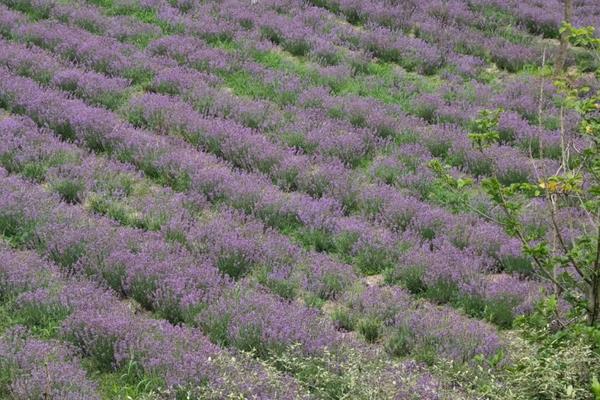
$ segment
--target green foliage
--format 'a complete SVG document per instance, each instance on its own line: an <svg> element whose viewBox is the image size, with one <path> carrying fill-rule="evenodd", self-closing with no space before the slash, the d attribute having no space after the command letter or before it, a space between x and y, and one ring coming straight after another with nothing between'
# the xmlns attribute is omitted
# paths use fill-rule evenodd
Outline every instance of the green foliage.
<svg viewBox="0 0 600 400"><path fill-rule="evenodd" d="M518 335L510 334L507 344L507 352L510 356L499 363L493 363L496 368L488 368L481 364L472 364L468 366L446 363L441 360L436 361L435 369L450 379L455 385L476 398L484 398L492 400L528 400L532 399L547 400L571 399L584 400L597 400L598 387L597 378L600 374L600 334L598 330L580 323L575 323L558 330L554 319L558 305L556 298L547 298L539 304L530 316L518 318L515 324Z"/></svg>
<svg viewBox="0 0 600 400"><path fill-rule="evenodd" d="M353 331L355 328L356 322L354 318L348 310L341 307L337 307L332 313L331 317L335 325L339 328L349 331Z"/></svg>
<svg viewBox="0 0 600 400"><path fill-rule="evenodd" d="M36 221L32 220L27 220L23 215L16 213L5 212L0 214L0 235L4 237L10 244L16 247L23 246L33 240L35 236Z"/></svg>
<svg viewBox="0 0 600 400"><path fill-rule="evenodd" d="M420 266L408 266L410 267L391 269L384 273L386 282L390 283L394 283L398 282L413 294L421 294L426 291L426 286L423 280L424 268Z"/></svg>
<svg viewBox="0 0 600 400"><path fill-rule="evenodd" d="M406 328L402 327L395 330L388 340L385 346L387 352L392 355L396 357L404 357L411 354L413 352L414 346L413 333Z"/></svg>
<svg viewBox="0 0 600 400"><path fill-rule="evenodd" d="M59 331L62 322L70 313L69 309L63 306L52 303L47 304L31 303L17 304L15 296L11 295L0 300L0 335L7 329L19 325L25 326L32 335L45 339L54 338Z"/></svg>
<svg viewBox="0 0 600 400"><path fill-rule="evenodd" d="M158 288L157 279L156 277L144 277L135 279L128 283L128 288L131 294L131 298L132 298L144 307L145 309L152 310L154 309L154 294Z"/></svg>
<svg viewBox="0 0 600 400"><path fill-rule="evenodd" d="M401 172L396 168L392 166L382 165L377 168L374 173L377 178L386 184L393 185L396 181L401 175Z"/></svg>
<svg viewBox="0 0 600 400"><path fill-rule="evenodd" d="M394 265L394 256L384 249L377 248L370 246L366 246L357 253L353 260L353 264L365 275L373 275L378 274L390 268Z"/></svg>
<svg viewBox="0 0 600 400"><path fill-rule="evenodd" d="M481 186L491 200L502 212L499 220L480 212L484 217L501 224L507 233L521 241L524 254L532 260L533 271L547 280L566 294L566 298L574 299L574 306L587 308L588 317L592 324L598 323L600 316L600 305L592 300L598 297L598 289L589 290L590 286L594 288L600 279L597 244L600 238L598 226L600 217L600 203L594 197L595 192L600 193L600 174L594 171L600 171L600 146L592 145L583 152L584 156L579 162L577 169L568 169L566 161L563 160L564 169L559 173L546 177L542 177L537 184L525 182L518 178L516 183L502 181L495 176L481 180ZM585 231L567 246L562 236L562 231L555 218L558 209L562 207L571 207L573 203L580 203L592 221L591 230ZM594 141L600 142L600 124L596 121L594 112L598 109L599 100L595 97L578 100L577 93L569 93L570 84L568 80L562 80L559 86L563 92L567 92L566 103L580 112L583 121L581 126L582 132ZM544 223L552 230L560 245L559 252L549 241L545 231L530 230L523 224L522 215L531 200L537 197L544 198L549 209L550 220ZM469 136L476 147L482 150L500 139L496 128L500 111L491 112L482 112L481 117L474 122L474 133ZM434 160L428 164L443 185L468 207L470 206L466 187L472 185L470 181L456 178L447 172L448 167L442 165L440 161ZM589 187L584 190L582 171L586 171L591 178ZM588 305L581 305L581 297L587 298ZM495 315L508 314L500 309Z"/></svg>
<svg viewBox="0 0 600 400"><path fill-rule="evenodd" d="M239 252L234 252L222 254L217 260L216 265L219 270L235 279L238 279L246 275L254 266L252 262L247 259L245 255Z"/></svg>
<svg viewBox="0 0 600 400"><path fill-rule="evenodd" d="M97 213L106 215L124 225L139 227L141 227L137 219L121 205L110 200L96 195L88 197L86 204L89 209Z"/></svg>
<svg viewBox="0 0 600 400"><path fill-rule="evenodd" d="M9 362L9 359L0 358L0 398L7 399L11 398L11 392L10 387L15 377L19 375L19 365L14 362Z"/></svg>
<svg viewBox="0 0 600 400"><path fill-rule="evenodd" d="M161 398L160 394L165 386L165 383L158 377L145 374L142 368L136 361L132 359L124 366L118 370L113 372L97 373L94 368L88 360L84 360L84 366L89 370L91 375L99 382L99 386L100 392L105 399L113 399L126 400L131 399L142 400L157 400Z"/></svg>
<svg viewBox="0 0 600 400"><path fill-rule="evenodd" d="M71 204L75 204L81 202L82 191L83 192L85 188L83 182L79 180L64 179L57 182L52 185L52 190L58 193L64 201Z"/></svg>
<svg viewBox="0 0 600 400"><path fill-rule="evenodd" d="M593 375L592 379L592 383L591 388L594 395L594 399L597 400L599 400L600 398L600 382L599 382L597 377Z"/></svg>
<svg viewBox="0 0 600 400"><path fill-rule="evenodd" d="M321 229L303 228L298 230L297 234L297 238L305 247L313 249L318 252L330 252L335 250L335 244L334 239L330 233L325 231Z"/></svg>
<svg viewBox="0 0 600 400"><path fill-rule="evenodd" d="M463 308L467 314L473 317L487 320L499 327L505 329L511 329L515 317L512 309L519 304L509 298L486 299L479 296L462 295L456 301L456 306Z"/></svg>
<svg viewBox="0 0 600 400"><path fill-rule="evenodd" d="M444 280L440 280L432 284L427 286L423 296L436 303L442 304L449 303L455 301L458 295L459 290L456 283Z"/></svg>
<svg viewBox="0 0 600 400"><path fill-rule="evenodd" d="M39 5L35 2L31 1L16 1L11 4L15 9L22 12L26 14L33 20L47 19L50 15L52 9L52 5Z"/></svg>
<svg viewBox="0 0 600 400"><path fill-rule="evenodd" d="M222 73L221 75L225 83L236 95L249 97L255 99L267 99L281 105L286 105L295 103L297 95L293 92L283 91L275 84L267 84L262 82L245 71L238 71L230 73Z"/></svg>
<svg viewBox="0 0 600 400"><path fill-rule="evenodd" d="M358 323L357 328L358 332L362 335L367 342L372 343L376 342L379 337L381 333L381 322L374 318L367 318L361 319Z"/></svg>
<svg viewBox="0 0 600 400"><path fill-rule="evenodd" d="M91 344L85 347L86 355L88 356L87 360L90 364L90 367L100 372L112 372L113 370L115 360L114 357L116 338L109 336L103 336L105 337L100 337ZM65 338L77 345L79 340L74 334L69 336Z"/></svg>
<svg viewBox="0 0 600 400"><path fill-rule="evenodd" d="M392 367L391 363L380 358L372 358L366 359L353 349L347 349L341 356L326 350L319 356L300 356L297 350L293 347L270 358L266 361L280 371L289 373L307 390L317 399L329 400L334 399L349 399L364 400L393 398L398 386L407 387L415 382L410 381L410 378L399 375L393 383L380 378Z"/></svg>
<svg viewBox="0 0 600 400"><path fill-rule="evenodd" d="M500 116L504 110L500 108L495 110L482 110L479 114L479 118L475 119L471 124L471 131L468 135L474 145L477 149L482 150L499 141L500 139L500 133L497 128Z"/></svg>
<svg viewBox="0 0 600 400"><path fill-rule="evenodd" d="M154 78L154 72L150 70L143 67L134 68L128 69L124 71L124 77L131 80L133 84L140 85L149 85ZM104 73L108 73L110 71L103 71Z"/></svg>
<svg viewBox="0 0 600 400"><path fill-rule="evenodd" d="M500 260L503 270L510 273L515 273L523 275L530 276L533 274L533 268L531 262L531 260L524 256L507 256Z"/></svg>
<svg viewBox="0 0 600 400"><path fill-rule="evenodd" d="M428 164L430 169L439 176L440 179L442 179L442 183L454 189L462 189L469 186L473 183L472 179L466 178L465 179L461 178L456 179L451 174L447 173L448 167L443 165L439 160L433 159Z"/></svg>
<svg viewBox="0 0 600 400"><path fill-rule="evenodd" d="M578 28L573 27L570 23L563 22L561 27L559 31L562 34L567 33L569 42L574 46L586 48L594 50L600 49L600 38L596 38L594 35L595 29L593 26L589 26Z"/></svg>
<svg viewBox="0 0 600 400"><path fill-rule="evenodd" d="M342 293L344 288L344 284L336 274L326 273L323 277L322 281L323 287L318 294L321 299L328 300L333 299Z"/></svg>
<svg viewBox="0 0 600 400"><path fill-rule="evenodd" d="M600 376L600 342L588 328L581 324L575 324L565 329L556 331L552 328L551 321L557 305L556 300L550 300L541 304L532 316L519 319L517 325L523 336L529 340L528 345L517 343L517 351L512 352L516 358L515 362L508 367L507 381L514 392L514 398L523 399L535 397L541 399L594 399L594 379Z"/></svg>
<svg viewBox="0 0 600 400"><path fill-rule="evenodd" d="M230 344L228 330L230 318L229 314L223 314L218 316L215 316L209 320L205 321L202 325L203 330L205 334L209 337L211 341L215 343L225 347Z"/></svg>
<svg viewBox="0 0 600 400"><path fill-rule="evenodd" d="M342 232L334 237L336 252L341 255L347 255L351 254L352 250L358 239L358 234L353 232ZM350 262L352 258L348 257L344 260Z"/></svg>
<svg viewBox="0 0 600 400"><path fill-rule="evenodd" d="M299 289L297 283L289 279L275 279L270 276L271 269L266 267L258 268L255 276L260 284L265 286L275 293L279 296L286 299L291 300L295 299L298 293Z"/></svg>
<svg viewBox="0 0 600 400"><path fill-rule="evenodd" d="M306 293L304 296L304 303L308 308L322 309L325 304L324 300L318 296L311 293Z"/></svg>
<svg viewBox="0 0 600 400"><path fill-rule="evenodd" d="M423 193L428 200L434 203L439 204L455 212L462 212L465 208L465 204L469 204L471 200L471 192L465 188L465 190L449 190L446 186L443 180L440 182L435 182L424 188L424 193ZM465 182L470 181L468 178L462 180L460 184L466 186Z"/></svg>
<svg viewBox="0 0 600 400"><path fill-rule="evenodd" d="M70 310L65 306L57 304L47 304L27 303L13 310L14 314L13 324L18 325L22 325L28 328L32 334L44 338L54 338L59 331L62 321L70 314Z"/></svg>
<svg viewBox="0 0 600 400"><path fill-rule="evenodd" d="M262 332L258 327L250 325L241 328L234 341L235 347L243 351L253 352L253 353L262 358L267 357L268 354L276 354L280 352L280 350L277 345L272 343L270 344L266 343L262 338Z"/></svg>

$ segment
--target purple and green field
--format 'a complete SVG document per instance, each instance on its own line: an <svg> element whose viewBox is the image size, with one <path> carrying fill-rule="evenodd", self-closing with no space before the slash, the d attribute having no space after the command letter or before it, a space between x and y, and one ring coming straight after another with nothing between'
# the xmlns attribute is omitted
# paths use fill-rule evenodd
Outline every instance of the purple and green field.
<svg viewBox="0 0 600 400"><path fill-rule="evenodd" d="M538 186L540 179L578 166L578 155L599 145L581 134L582 117L556 79L554 66L560 47L563 0L0 0L0 399L36 400L139 399L516 399L599 399L600 329L590 325L574 340L566 327L577 319L577 294L559 288L536 269L538 253L526 249L484 188L487 177L506 187ZM548 216L546 205L559 197L537 197L521 210L519 225L532 243L574 241L597 226L587 203L599 194L590 189L591 197L566 200ZM577 74L575 98L588 98L600 89L598 51L575 43L567 47L565 74ZM600 1L575 0L571 19L574 27L600 27ZM473 144L473 135L492 114L494 141L482 147ZM559 249L555 258L568 260L572 253ZM544 334L568 341L560 348ZM552 299L557 318L550 317L546 306ZM443 164L447 179L430 167Z"/></svg>

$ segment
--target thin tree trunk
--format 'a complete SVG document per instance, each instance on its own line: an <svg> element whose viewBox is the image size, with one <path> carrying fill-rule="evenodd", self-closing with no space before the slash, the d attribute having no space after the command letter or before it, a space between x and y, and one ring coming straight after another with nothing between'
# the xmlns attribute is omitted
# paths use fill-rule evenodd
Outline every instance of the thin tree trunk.
<svg viewBox="0 0 600 400"><path fill-rule="evenodd" d="M596 253L592 268L592 281L590 286L590 290L588 302L588 322L590 326L600 325L600 226L598 226Z"/></svg>
<svg viewBox="0 0 600 400"><path fill-rule="evenodd" d="M563 71L565 67L568 49L568 40L567 33L562 33L560 37L560 46L555 65L555 74L559 74ZM564 21L568 23L572 23L573 7L573 0L564 0Z"/></svg>
<svg viewBox="0 0 600 400"><path fill-rule="evenodd" d="M597 278L590 287L589 293L588 306L588 325L593 326L600 325L600 283Z"/></svg>

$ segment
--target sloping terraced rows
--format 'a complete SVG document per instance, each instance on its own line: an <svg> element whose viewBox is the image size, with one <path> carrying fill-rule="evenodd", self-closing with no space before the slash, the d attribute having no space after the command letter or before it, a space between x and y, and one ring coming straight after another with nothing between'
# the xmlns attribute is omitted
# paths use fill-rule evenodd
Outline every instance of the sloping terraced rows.
<svg viewBox="0 0 600 400"><path fill-rule="evenodd" d="M506 74L492 82L486 74L490 62L510 73L544 66L543 57L555 51L534 34L556 35L557 19L537 20L526 5L512 8L505 2L458 2L389 7L386 2L262 1L250 6L244 2L80 2L5 0L0 5L0 136L0 228L4 263L0 272L2 311L11 317L0 342L1 367L9 372L0 392L15 397L90 398L111 396L106 382L112 379L174 399L183 396L262 398L457 398L464 395L425 368L436 360L497 365L505 347L500 329L509 327L516 316L529 312L545 288L532 274L526 257L500 227L466 211L457 212L436 202L436 182L425 166L435 156L454 166L456 174L478 177L495 174L505 183L535 181L539 172L557 169L561 139L555 119L543 117L555 111L556 94L542 78ZM480 151L473 149L466 135L473 116L483 109L500 108L502 143ZM490 23L497 16L520 23L509 31ZM591 5L581 21L597 23L598 8ZM534 166L528 159L533 139L540 145ZM566 130L572 134L579 120L569 113Z"/></svg>

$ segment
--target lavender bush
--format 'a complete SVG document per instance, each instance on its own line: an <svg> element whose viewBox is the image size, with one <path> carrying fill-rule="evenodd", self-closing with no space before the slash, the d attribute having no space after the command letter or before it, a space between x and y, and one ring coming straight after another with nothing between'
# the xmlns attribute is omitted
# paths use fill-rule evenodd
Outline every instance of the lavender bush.
<svg viewBox="0 0 600 400"><path fill-rule="evenodd" d="M0 254L5 261L0 267L0 398L245 398L394 399L515 398L590 398L598 389L594 374L575 372L567 354L580 354L584 365L594 364L596 328L579 325L580 310L597 308L586 292L564 288L588 288L593 275L577 274L583 254L596 242L578 240L590 233L590 199L574 201L573 188L590 191L590 134L597 129L597 33L583 25L600 26L600 8L591 1L443 1L277 0L204 2L155 0L86 1L4 0L0 2ZM514 217L506 205L526 189L552 191L550 198L533 200ZM553 243L553 273L542 277L539 266L544 244ZM553 382L544 382L542 365L556 366ZM489 199L489 181L509 190ZM580 187L576 176L587 167Z"/></svg>

